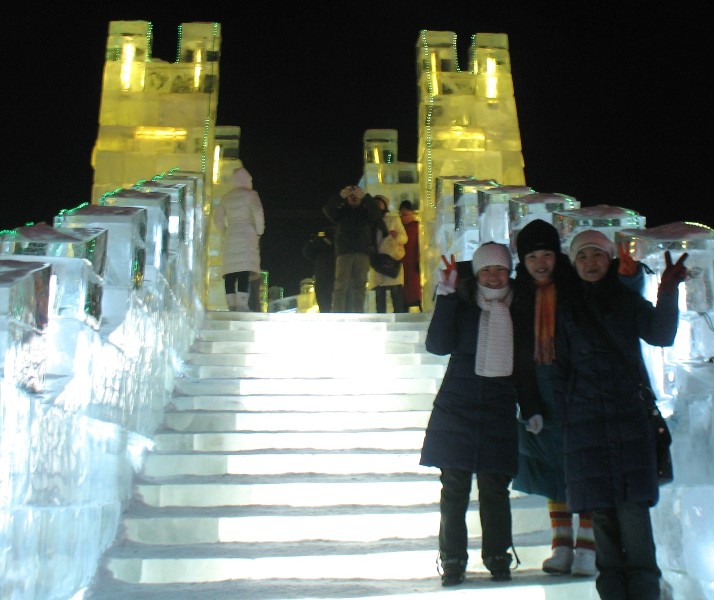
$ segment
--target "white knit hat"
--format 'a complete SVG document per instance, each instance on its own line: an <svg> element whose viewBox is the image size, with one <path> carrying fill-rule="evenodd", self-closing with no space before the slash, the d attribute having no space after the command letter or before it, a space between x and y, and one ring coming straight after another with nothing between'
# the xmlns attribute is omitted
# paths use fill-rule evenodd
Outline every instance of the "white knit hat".
<svg viewBox="0 0 714 600"><path fill-rule="evenodd" d="M472 260L472 267L474 275L481 269L487 266L497 265L507 268L510 272L512 269L511 253L507 246L493 242L487 242L479 247L474 253Z"/></svg>
<svg viewBox="0 0 714 600"><path fill-rule="evenodd" d="M611 260L616 257L616 249L615 244L611 241L602 233L596 230L586 230L577 234L571 242L570 246L569 255L572 263L574 262L577 254L582 249L590 247L594 247L606 252Z"/></svg>

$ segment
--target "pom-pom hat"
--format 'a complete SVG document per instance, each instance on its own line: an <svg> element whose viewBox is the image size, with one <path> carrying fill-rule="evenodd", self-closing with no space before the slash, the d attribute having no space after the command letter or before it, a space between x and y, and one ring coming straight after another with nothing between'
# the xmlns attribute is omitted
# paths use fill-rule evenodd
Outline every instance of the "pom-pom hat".
<svg viewBox="0 0 714 600"><path fill-rule="evenodd" d="M524 226L518 233L516 239L516 247L519 260L523 264L526 255L537 250L549 250L558 254L561 250L561 244L559 235L557 230L552 224L540 219L535 219Z"/></svg>
<svg viewBox="0 0 714 600"><path fill-rule="evenodd" d="M572 262L574 262L578 252L583 249L590 247L594 247L606 252L611 260L616 257L616 248L614 243L602 233L596 230L586 230L577 234L571 242L570 246L569 255Z"/></svg>
<svg viewBox="0 0 714 600"><path fill-rule="evenodd" d="M474 253L472 260L472 268L475 275L483 267L496 265L505 267L511 272L512 266L511 255L509 249L504 245L492 242L488 242L480 246Z"/></svg>

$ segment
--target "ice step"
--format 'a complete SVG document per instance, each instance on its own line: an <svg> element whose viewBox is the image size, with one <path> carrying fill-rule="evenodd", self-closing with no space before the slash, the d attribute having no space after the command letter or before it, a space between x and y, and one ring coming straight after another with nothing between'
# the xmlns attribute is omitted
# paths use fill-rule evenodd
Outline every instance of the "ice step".
<svg viewBox="0 0 714 600"><path fill-rule="evenodd" d="M377 413L384 411L407 410L431 410L435 396L431 393L421 394L398 394L348 395L242 395L194 395L190 396L174 395L167 406L168 411L196 410L217 411L272 412L285 411L320 412L361 411Z"/></svg>
<svg viewBox="0 0 714 600"><path fill-rule="evenodd" d="M345 379L283 379L279 378L265 379L196 379L180 377L175 380L174 393L180 395L279 395L348 395L407 394L436 394L440 381L433 378L427 378L376 380L368 377L365 373L361 373L361 378Z"/></svg>
<svg viewBox="0 0 714 600"><path fill-rule="evenodd" d="M408 540L431 538L438 534L440 517L438 502L440 486L428 488L428 504L378 504L380 497L371 496L372 504L360 496L354 504L342 504L338 498L336 505L289 505L263 506L263 499L267 503L272 498L262 498L258 487L255 501L244 505L223 506L217 498L215 506L191 505L184 507L165 506L145 508L134 511L124 519L124 537L132 542L159 545L211 544L218 543L287 543L305 541L370 542L401 539ZM548 529L549 521L545 501L536 503L522 498L523 507L514 499L512 503L513 536L530 534ZM470 537L481 537L481 529L477 502L467 513L467 525ZM395 488L383 492L403 498ZM402 493L409 494L415 488L404 485ZM216 491L211 485L204 490L206 494ZM312 496L320 502L326 500L318 496Z"/></svg>
<svg viewBox="0 0 714 600"><path fill-rule="evenodd" d="M273 475L305 473L328 474L393 473L430 475L436 473L433 468L419 466L419 452L404 453L364 452L359 453L305 452L263 452L256 453L151 453L146 458L143 470L144 477L160 477L190 475Z"/></svg>
<svg viewBox="0 0 714 600"><path fill-rule="evenodd" d="M232 412L183 411L165 413L164 424L166 430L189 432L248 431L258 432L271 431L343 431L377 429L401 429L418 428L425 429L429 419L430 411L408 411L372 413L366 412L334 412L320 413L298 412Z"/></svg>
<svg viewBox="0 0 714 600"><path fill-rule="evenodd" d="M155 435L155 451L166 452L191 450L196 452L239 451L267 449L294 449L331 450L373 449L396 450L416 450L421 448L425 436L422 429L411 431L398 431L322 432L279 432L257 433L247 431L243 432L203 433L183 433L161 432Z"/></svg>

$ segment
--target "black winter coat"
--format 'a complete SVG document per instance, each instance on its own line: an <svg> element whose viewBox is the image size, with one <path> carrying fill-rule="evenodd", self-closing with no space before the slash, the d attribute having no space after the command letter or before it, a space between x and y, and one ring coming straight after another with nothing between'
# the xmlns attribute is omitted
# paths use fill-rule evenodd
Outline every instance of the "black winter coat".
<svg viewBox="0 0 714 600"><path fill-rule="evenodd" d="M474 278L467 293L438 296L426 340L426 350L437 355L451 355L441 386L436 396L426 432L420 460L420 465L459 469L472 472L496 472L505 473L512 477L516 474L518 465L517 408L517 397L512 377L483 377L475 374L475 356L481 310L473 300ZM522 413L527 418L538 412L534 406L521 406Z"/></svg>
<svg viewBox="0 0 714 600"><path fill-rule="evenodd" d="M614 506L625 501L644 502L652 506L658 502L659 494L656 472L655 444L644 404L637 394L640 382L649 383L641 353L640 340L655 346L669 346L673 344L678 324L678 293L661 294L656 307L618 281L613 268L604 280L595 284L582 283L582 294L559 304L556 328L556 358L554 377L556 397L563 407L567 505L571 511L578 512ZM601 327L606 330L621 350L617 354L601 333ZM630 360L625 362L622 353Z"/></svg>
<svg viewBox="0 0 714 600"><path fill-rule="evenodd" d="M323 208L323 212L328 219L336 225L334 242L336 256L353 253L361 253L370 254L375 251L374 226L382 217L382 212L379 204L371 195L365 194L360 205L355 207L350 205L347 201L339 196L330 200Z"/></svg>

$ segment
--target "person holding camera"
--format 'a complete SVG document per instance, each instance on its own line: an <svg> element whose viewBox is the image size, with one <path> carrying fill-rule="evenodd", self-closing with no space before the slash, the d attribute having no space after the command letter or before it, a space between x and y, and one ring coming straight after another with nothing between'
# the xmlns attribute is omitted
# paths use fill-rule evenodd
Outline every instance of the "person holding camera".
<svg viewBox="0 0 714 600"><path fill-rule="evenodd" d="M335 278L333 294L332 312L341 313L365 313L366 289L370 264L370 254L375 251L373 231L375 223L382 219L382 212L380 206L374 198L358 186L347 186L341 190L338 196L328 201L323 207L323 212L328 219L335 224Z"/></svg>

